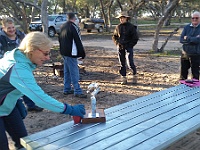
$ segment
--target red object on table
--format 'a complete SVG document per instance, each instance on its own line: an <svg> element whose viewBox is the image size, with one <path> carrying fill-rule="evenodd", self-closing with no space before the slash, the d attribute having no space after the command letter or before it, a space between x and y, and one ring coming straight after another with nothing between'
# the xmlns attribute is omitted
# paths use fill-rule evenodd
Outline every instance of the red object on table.
<svg viewBox="0 0 200 150"><path fill-rule="evenodd" d="M79 116L73 116L74 124L82 123L81 122L81 117Z"/></svg>

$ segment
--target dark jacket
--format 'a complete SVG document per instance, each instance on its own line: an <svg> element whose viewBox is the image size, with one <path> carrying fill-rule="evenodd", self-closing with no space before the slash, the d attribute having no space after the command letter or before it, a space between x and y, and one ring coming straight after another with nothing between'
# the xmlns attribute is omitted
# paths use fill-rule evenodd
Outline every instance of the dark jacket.
<svg viewBox="0 0 200 150"><path fill-rule="evenodd" d="M180 43L184 44L183 45L183 50L184 52L185 50L186 54L191 55L200 55L200 24L196 27L192 26L192 24L189 24L185 26L182 32L180 39ZM187 36L187 39L185 40L184 41L184 36Z"/></svg>
<svg viewBox="0 0 200 150"><path fill-rule="evenodd" d="M10 51L16 48L17 47L18 47L22 40L25 36L26 35L22 32L18 30L16 30L16 39L14 40L10 40L7 36L3 30L1 30L0 33L0 58L2 58L5 52Z"/></svg>
<svg viewBox="0 0 200 150"><path fill-rule="evenodd" d="M131 22L127 22L122 24L117 25L117 26L113 34L112 38L116 45L123 46L125 48L131 48L137 44L139 38L138 37L137 31L137 27L130 23Z"/></svg>
<svg viewBox="0 0 200 150"><path fill-rule="evenodd" d="M83 47L80 35L80 31L78 27L73 22L69 21L66 22L66 23L62 25L60 34L59 35L60 51L61 55L77 58L80 57L84 58L85 56L85 54L84 47ZM72 55L72 51L73 43L77 50L77 54L76 55ZM74 43L73 41L74 39Z"/></svg>

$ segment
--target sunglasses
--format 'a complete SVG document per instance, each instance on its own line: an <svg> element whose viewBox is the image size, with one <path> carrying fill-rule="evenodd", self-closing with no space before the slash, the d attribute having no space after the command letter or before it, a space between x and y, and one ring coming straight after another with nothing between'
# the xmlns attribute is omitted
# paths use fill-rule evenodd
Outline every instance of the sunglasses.
<svg viewBox="0 0 200 150"><path fill-rule="evenodd" d="M51 53L49 52L44 52L43 50L37 49L41 52L42 52L44 56L50 56Z"/></svg>
<svg viewBox="0 0 200 150"><path fill-rule="evenodd" d="M194 19L198 20L200 18L198 17L192 17L193 21Z"/></svg>

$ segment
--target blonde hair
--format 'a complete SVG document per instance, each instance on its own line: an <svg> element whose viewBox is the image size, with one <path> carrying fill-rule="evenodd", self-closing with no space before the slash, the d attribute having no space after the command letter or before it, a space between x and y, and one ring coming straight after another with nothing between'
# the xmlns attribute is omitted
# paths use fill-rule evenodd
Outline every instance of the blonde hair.
<svg viewBox="0 0 200 150"><path fill-rule="evenodd" d="M46 34L42 32L36 31L35 32L31 32L27 34L20 44L19 46L19 50L21 50L24 54L25 52L26 56L30 58L30 56L31 52L39 49L44 50L50 49L53 45L52 40L48 38Z"/></svg>
<svg viewBox="0 0 200 150"><path fill-rule="evenodd" d="M14 20L10 17L6 18L3 18L1 22L3 28L4 27L6 26L6 23L13 24L14 24Z"/></svg>

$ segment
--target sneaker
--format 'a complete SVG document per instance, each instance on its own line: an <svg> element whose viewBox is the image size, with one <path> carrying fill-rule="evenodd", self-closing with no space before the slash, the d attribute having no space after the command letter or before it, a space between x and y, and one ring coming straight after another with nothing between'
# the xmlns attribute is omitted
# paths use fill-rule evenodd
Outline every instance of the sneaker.
<svg viewBox="0 0 200 150"><path fill-rule="evenodd" d="M87 98L87 95L83 94L76 94L73 96L80 98Z"/></svg>
<svg viewBox="0 0 200 150"><path fill-rule="evenodd" d="M132 83L135 84L137 83L137 75L133 75L133 78Z"/></svg>
<svg viewBox="0 0 200 150"><path fill-rule="evenodd" d="M74 92L74 90L70 90L70 91L65 92L62 94L67 95L75 93Z"/></svg>
<svg viewBox="0 0 200 150"><path fill-rule="evenodd" d="M127 78L124 76L123 75L121 85L123 85L127 84Z"/></svg>
<svg viewBox="0 0 200 150"><path fill-rule="evenodd" d="M29 108L26 110L31 111L39 112L43 111L43 108L36 106L34 107Z"/></svg>

